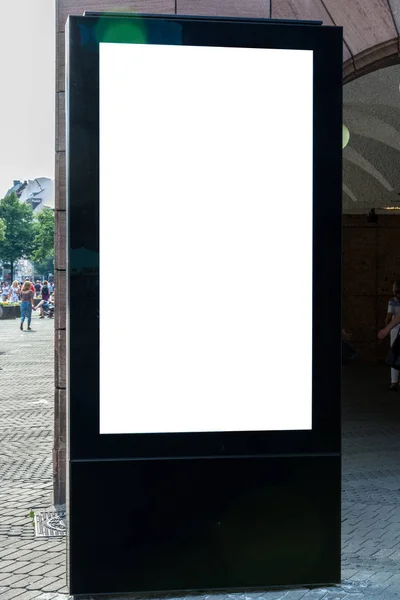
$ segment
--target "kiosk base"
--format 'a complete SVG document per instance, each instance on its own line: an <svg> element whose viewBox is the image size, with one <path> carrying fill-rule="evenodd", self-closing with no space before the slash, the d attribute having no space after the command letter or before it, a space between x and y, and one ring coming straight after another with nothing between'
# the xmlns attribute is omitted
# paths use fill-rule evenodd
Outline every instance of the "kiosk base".
<svg viewBox="0 0 400 600"><path fill-rule="evenodd" d="M324 585L338 583L340 579L341 499L340 494L341 460L339 455L324 456L141 460L120 461L70 462L69 495L73 500L68 516L68 554L69 586L70 594L156 592L211 590L246 590L279 586Z"/></svg>

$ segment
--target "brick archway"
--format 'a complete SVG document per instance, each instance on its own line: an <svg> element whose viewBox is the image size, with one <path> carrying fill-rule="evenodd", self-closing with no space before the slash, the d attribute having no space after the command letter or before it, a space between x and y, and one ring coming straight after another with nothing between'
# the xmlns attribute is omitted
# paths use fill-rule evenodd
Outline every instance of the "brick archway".
<svg viewBox="0 0 400 600"><path fill-rule="evenodd" d="M382 44L378 44L357 55L344 62L343 69L344 84L348 83L358 78L377 70L391 66L396 64L400 64L400 38L395 38Z"/></svg>

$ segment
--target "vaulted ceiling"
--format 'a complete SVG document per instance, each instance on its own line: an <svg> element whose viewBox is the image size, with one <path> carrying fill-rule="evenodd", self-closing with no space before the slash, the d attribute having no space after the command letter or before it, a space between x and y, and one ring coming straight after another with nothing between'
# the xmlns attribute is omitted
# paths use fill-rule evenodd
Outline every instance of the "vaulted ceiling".
<svg viewBox="0 0 400 600"><path fill-rule="evenodd" d="M56 0L57 22L57 29L60 45L59 50L63 53L63 43L62 36L64 32L66 19L69 14L82 14L85 10L100 11L115 11L153 13L170 13L198 15L211 15L303 20L320 20L325 25L342 26L344 35L343 54L345 78L351 78L369 69L371 64L391 57L394 61L399 54L400 12L400 0L83 0Z"/></svg>
<svg viewBox="0 0 400 600"><path fill-rule="evenodd" d="M64 101L65 83L64 70L65 24L69 14L83 14L84 10L179 14L318 20L326 26L343 26L344 96L344 120L350 131L350 142L343 154L344 174L344 211L349 213L367 212L372 208L395 206L400 197L400 164L400 66L390 66L400 62L400 0L83 0L56 0L57 54L57 162L60 172L56 179L57 194L65 194L65 168Z"/></svg>
<svg viewBox="0 0 400 600"><path fill-rule="evenodd" d="M344 108L343 120L350 133L350 140L343 152L343 194L344 212L349 213L369 212L371 208L378 209L400 207L400 66L398 65L376 71L345 85L343 90Z"/></svg>

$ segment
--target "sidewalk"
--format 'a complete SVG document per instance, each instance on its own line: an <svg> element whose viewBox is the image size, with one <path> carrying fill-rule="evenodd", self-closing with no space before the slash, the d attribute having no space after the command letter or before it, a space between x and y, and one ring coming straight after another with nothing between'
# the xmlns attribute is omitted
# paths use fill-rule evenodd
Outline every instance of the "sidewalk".
<svg viewBox="0 0 400 600"><path fill-rule="evenodd" d="M32 332L19 332L17 320L7 321L0 320L0 354L0 388L0 600L65 600L69 597L65 585L65 538L35 539L30 510L39 512L50 507L52 502L53 390L53 322L34 315ZM253 598L269 600L321 600L400 600L400 395L386 393L387 369L378 368L362 369L352 365L344 372L343 493L343 581L340 586L311 590L303 589L250 594L215 595L215 599L246 600ZM196 597L207 598L209 594Z"/></svg>
<svg viewBox="0 0 400 600"><path fill-rule="evenodd" d="M0 382L0 596L1 600L16 598L20 600L57 598L57 593L67 592L65 585L65 538L55 539L35 539L34 527L28 513L52 506L52 468L54 375L53 356L54 322L47 319L42 320L34 312L32 322L32 331L20 332L18 320L0 320L0 354Z"/></svg>

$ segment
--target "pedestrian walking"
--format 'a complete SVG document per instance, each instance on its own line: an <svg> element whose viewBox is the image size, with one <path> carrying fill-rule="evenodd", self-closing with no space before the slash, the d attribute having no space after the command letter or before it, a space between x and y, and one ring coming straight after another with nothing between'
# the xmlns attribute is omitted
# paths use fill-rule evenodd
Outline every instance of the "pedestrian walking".
<svg viewBox="0 0 400 600"><path fill-rule="evenodd" d="M388 304L388 308L386 317L385 326L389 325L400 311L400 280L396 280L393 285L393 293L394 295L391 299ZM399 380L400 372L396 369L391 368L391 383L388 390L397 392L399 388ZM394 343L400 330L400 324L393 327L390 331L390 345L392 346Z"/></svg>
<svg viewBox="0 0 400 600"><path fill-rule="evenodd" d="M398 312L393 318L389 324L381 330L378 333L378 338L379 340L383 340L388 336L392 329L393 329L398 325L400 325L400 312Z"/></svg>
<svg viewBox="0 0 400 600"><path fill-rule="evenodd" d="M35 296L37 299L40 295L42 287L39 280L37 280L35 286L34 285L35 292Z"/></svg>
<svg viewBox="0 0 400 600"><path fill-rule="evenodd" d="M31 291L32 291L34 295L35 293L35 288L34 284L30 281L29 277L26 277L25 282L29 282Z"/></svg>
<svg viewBox="0 0 400 600"><path fill-rule="evenodd" d="M43 305L47 303L48 303L50 296L50 292L49 285L47 281L43 281L42 292L42 299L37 308L41 307L40 308L40 318L43 319L44 317L44 310Z"/></svg>
<svg viewBox="0 0 400 600"><path fill-rule="evenodd" d="M8 297L8 299L12 302L18 302L20 298L20 290L19 286L18 281L15 280L12 284Z"/></svg>
<svg viewBox="0 0 400 600"><path fill-rule="evenodd" d="M31 285L28 279L24 284L22 288L21 295L21 318L20 329L23 330L23 325L26 317L28 323L27 329L31 330L30 324L31 326L32 309L37 310L34 306L34 293L31 289Z"/></svg>
<svg viewBox="0 0 400 600"><path fill-rule="evenodd" d="M5 303L6 302L10 291L10 289L7 283L5 282L4 281L2 292L2 299Z"/></svg>

